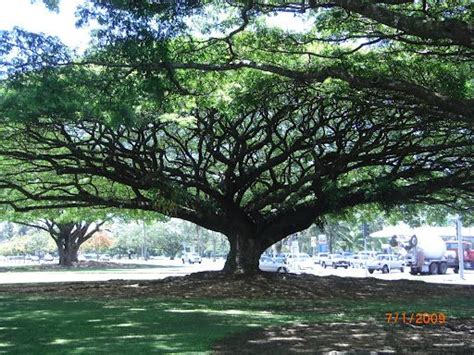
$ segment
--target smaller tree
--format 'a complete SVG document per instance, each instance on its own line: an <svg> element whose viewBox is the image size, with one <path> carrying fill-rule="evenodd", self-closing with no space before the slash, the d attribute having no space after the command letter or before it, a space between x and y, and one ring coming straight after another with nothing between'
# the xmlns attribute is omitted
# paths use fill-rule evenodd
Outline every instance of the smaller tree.
<svg viewBox="0 0 474 355"><path fill-rule="evenodd" d="M118 256L126 255L130 258L132 254L137 254L143 245L143 226L133 220L117 220L112 227L112 233L115 238L115 243L113 247L113 253L120 255ZM147 239L148 244L153 241L150 235Z"/></svg>
<svg viewBox="0 0 474 355"><path fill-rule="evenodd" d="M18 222L18 223L41 229L49 233L49 234L56 244L59 256L59 265L64 266L72 266L72 263L78 261L78 251L81 245L92 237L94 233L98 232L105 221L97 222L95 223L82 221L76 222L61 222L51 219L44 219L31 223Z"/></svg>
<svg viewBox="0 0 474 355"><path fill-rule="evenodd" d="M45 233L42 231L36 232L32 234L24 235L20 235L17 237L26 239L25 250L27 254L36 255L40 256L45 254L54 252L55 248L55 245L49 236L49 233Z"/></svg>
<svg viewBox="0 0 474 355"><path fill-rule="evenodd" d="M121 208L100 209L80 207L37 209L33 206L36 202L32 199L28 199L30 206L25 210L18 209L13 205L2 205L0 217L6 222L6 228L13 228L11 222L24 226L30 227L42 230L47 232L53 240L56 245L59 256L59 264L62 266L71 266L73 262L77 262L79 248L87 241L100 231L102 226L108 221L114 220L116 221L129 222L143 220L149 223L153 221L164 219L164 216L155 212L137 211L137 210ZM4 196L13 193L1 188L0 196ZM108 241L110 245L102 247L109 248L112 246Z"/></svg>
<svg viewBox="0 0 474 355"><path fill-rule="evenodd" d="M13 237L4 242L0 244L0 255L6 255L10 256L17 255L25 255L26 253L26 239L21 237L16 236L18 237Z"/></svg>
<svg viewBox="0 0 474 355"><path fill-rule="evenodd" d="M166 233L159 238L158 243L158 247L161 252L166 256L174 259L179 252L182 251L183 247L182 240L181 236L175 233L171 232L170 233Z"/></svg>
<svg viewBox="0 0 474 355"><path fill-rule="evenodd" d="M59 257L59 265L64 266L71 266L73 262L78 262L78 251L80 246L94 235L109 218L107 213L111 211L73 208L67 209L55 209L25 212L16 212L8 208L4 208L2 217L11 222L45 231L53 240L56 246Z"/></svg>

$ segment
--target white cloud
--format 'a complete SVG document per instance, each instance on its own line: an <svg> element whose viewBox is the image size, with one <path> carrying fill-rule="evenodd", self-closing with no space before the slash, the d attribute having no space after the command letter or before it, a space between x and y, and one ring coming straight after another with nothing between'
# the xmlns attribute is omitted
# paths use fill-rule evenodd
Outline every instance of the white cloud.
<svg viewBox="0 0 474 355"><path fill-rule="evenodd" d="M83 2L83 0L64 0L60 2L60 9L59 13L51 12L47 10L40 0L32 5L30 0L0 0L0 30L9 30L16 26L32 32L40 32L59 37L68 46L82 50L86 48L90 39L88 27L79 29L75 27L76 19L74 13L77 6Z"/></svg>

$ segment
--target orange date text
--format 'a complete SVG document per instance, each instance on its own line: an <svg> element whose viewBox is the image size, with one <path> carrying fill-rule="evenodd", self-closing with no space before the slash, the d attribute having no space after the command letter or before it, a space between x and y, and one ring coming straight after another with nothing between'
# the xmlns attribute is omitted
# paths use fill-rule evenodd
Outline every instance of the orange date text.
<svg viewBox="0 0 474 355"><path fill-rule="evenodd" d="M436 325L445 325L447 317L443 312L432 312L434 313L426 312L388 312L385 314L386 318L386 322L390 324L400 323L420 325L429 325L427 324Z"/></svg>

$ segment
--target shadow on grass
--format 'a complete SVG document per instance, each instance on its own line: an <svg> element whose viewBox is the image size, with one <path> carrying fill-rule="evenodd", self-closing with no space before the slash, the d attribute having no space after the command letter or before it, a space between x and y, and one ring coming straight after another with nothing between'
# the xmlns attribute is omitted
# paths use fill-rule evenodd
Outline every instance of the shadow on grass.
<svg viewBox="0 0 474 355"><path fill-rule="evenodd" d="M41 354L91 354L95 353L140 354L172 352L207 352L220 340L231 335L273 326L330 322L352 322L370 318L381 325L385 323L385 312L399 310L413 311L430 310L445 311L449 315L474 316L471 300L458 300L454 305L447 299L415 304L409 302L389 305L382 301L363 302L330 300L332 301L262 300L189 300L167 299L158 300L142 299L116 300L79 300L59 298L21 297L0 297L0 353Z"/></svg>
<svg viewBox="0 0 474 355"><path fill-rule="evenodd" d="M108 353L145 353L207 351L219 339L231 333L239 332L271 324L278 324L291 321L294 317L253 310L231 309L218 304L195 302L138 300L109 302L59 299L1 297L0 302L0 353L43 354L88 354L106 351Z"/></svg>

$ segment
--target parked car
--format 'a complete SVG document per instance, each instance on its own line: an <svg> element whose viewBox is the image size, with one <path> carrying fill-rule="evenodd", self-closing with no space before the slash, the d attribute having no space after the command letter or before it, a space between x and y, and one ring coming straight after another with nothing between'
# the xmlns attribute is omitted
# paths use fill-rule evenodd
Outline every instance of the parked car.
<svg viewBox="0 0 474 355"><path fill-rule="evenodd" d="M343 267L347 269L349 267L350 263L347 258L343 257L342 254L330 254L327 259L327 260L322 261L322 265L324 269L325 268L329 266L334 268L336 269L339 267Z"/></svg>
<svg viewBox="0 0 474 355"><path fill-rule="evenodd" d="M198 254L194 252L189 252L191 253L187 253L183 254L182 259L183 264L187 262L190 264L198 263L201 264L202 260L202 259Z"/></svg>
<svg viewBox="0 0 474 355"><path fill-rule="evenodd" d="M6 258L10 261L24 261L24 256L20 255L11 255Z"/></svg>
<svg viewBox="0 0 474 355"><path fill-rule="evenodd" d="M341 252L342 258L343 259L347 261L349 265L350 266L351 266L351 262L354 256L355 255L351 252Z"/></svg>
<svg viewBox="0 0 474 355"><path fill-rule="evenodd" d="M99 256L99 260L102 261L110 261L111 258L109 254L103 254Z"/></svg>
<svg viewBox="0 0 474 355"><path fill-rule="evenodd" d="M343 252L341 253L342 255L345 259L349 259L352 258L353 254L352 252Z"/></svg>
<svg viewBox="0 0 474 355"><path fill-rule="evenodd" d="M312 258L307 254L301 253L302 254L297 254L293 256L290 260L291 265L291 269L295 271L300 270L298 271L305 270L313 270L314 266L314 263Z"/></svg>
<svg viewBox="0 0 474 355"><path fill-rule="evenodd" d="M281 261L285 262L286 263L291 256L289 253L279 253L274 256L275 260L277 258Z"/></svg>
<svg viewBox="0 0 474 355"><path fill-rule="evenodd" d="M97 261L99 259L97 254L89 253L88 254L84 254L83 257L85 261L91 260L92 261Z"/></svg>
<svg viewBox="0 0 474 355"><path fill-rule="evenodd" d="M327 258L329 255L329 253L324 253L325 252L321 253L317 253L314 257L314 263L317 264L321 264L322 261L327 259Z"/></svg>
<svg viewBox="0 0 474 355"><path fill-rule="evenodd" d="M401 270L399 271L404 272L404 264L405 266L404 260L400 257L396 255L392 254L379 254L375 259L371 259L367 261L367 268L370 274L377 270L378 271L382 271L382 273L389 273L391 270L396 269Z"/></svg>
<svg viewBox="0 0 474 355"><path fill-rule="evenodd" d="M358 252L357 254L353 255L350 261L351 266L354 267L361 268L365 268L366 263L368 260L375 259L376 257L376 252L370 251L366 251L368 252Z"/></svg>
<svg viewBox="0 0 474 355"><path fill-rule="evenodd" d="M326 254L328 255L321 255L319 259L319 264L324 267L324 265L326 265L328 263L329 255L332 255L328 253Z"/></svg>
<svg viewBox="0 0 474 355"><path fill-rule="evenodd" d="M287 273L291 270L289 270L289 266L284 262L282 257L273 258L266 256L262 256L259 261L259 266L260 270L265 271L272 272Z"/></svg>
<svg viewBox="0 0 474 355"><path fill-rule="evenodd" d="M44 261L53 261L54 259L52 255L50 254L45 254L43 258Z"/></svg>

